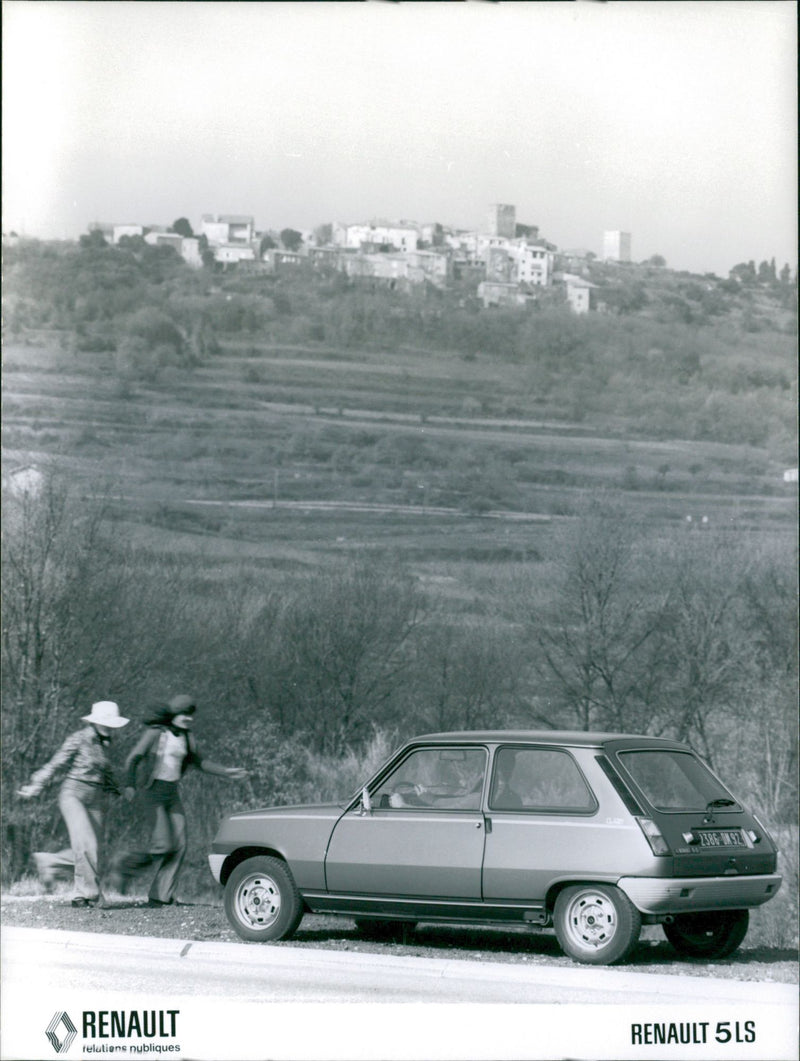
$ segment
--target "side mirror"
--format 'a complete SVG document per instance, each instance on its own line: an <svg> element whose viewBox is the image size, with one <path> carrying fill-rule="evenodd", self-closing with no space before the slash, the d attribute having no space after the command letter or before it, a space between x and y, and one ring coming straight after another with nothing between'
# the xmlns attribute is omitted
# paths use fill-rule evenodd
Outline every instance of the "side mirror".
<svg viewBox="0 0 800 1061"><path fill-rule="evenodd" d="M370 797L366 785L362 790L361 794L360 813L363 815L372 813L372 807Z"/></svg>

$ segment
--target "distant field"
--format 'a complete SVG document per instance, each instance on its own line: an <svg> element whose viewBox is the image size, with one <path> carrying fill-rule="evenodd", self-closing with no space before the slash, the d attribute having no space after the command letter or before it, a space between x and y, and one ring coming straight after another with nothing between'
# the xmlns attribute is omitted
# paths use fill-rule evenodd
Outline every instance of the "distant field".
<svg viewBox="0 0 800 1061"><path fill-rule="evenodd" d="M797 488L782 482L783 468L764 451L751 446L631 437L621 422L574 423L554 416L550 406L540 415L523 366L406 351L391 355L281 348L251 356L228 353L196 369L165 374L157 385L122 383L97 354L68 354L55 348L8 346L5 352L3 433L7 464L55 461L90 491L106 490L116 499L116 515L139 544L166 553L200 552L214 563L254 563L288 571L365 550L411 563L423 576L446 579L487 564L524 562L546 556L548 540L579 511L587 495L604 491L622 502L633 517L662 527L684 524L688 532L714 528L760 535L793 534Z"/></svg>

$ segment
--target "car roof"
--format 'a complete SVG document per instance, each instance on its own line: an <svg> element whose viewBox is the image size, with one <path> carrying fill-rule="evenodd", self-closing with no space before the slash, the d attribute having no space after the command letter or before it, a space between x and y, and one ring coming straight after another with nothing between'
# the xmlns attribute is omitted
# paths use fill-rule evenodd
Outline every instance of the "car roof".
<svg viewBox="0 0 800 1061"><path fill-rule="evenodd" d="M597 747L613 742L622 741L633 741L657 747L674 747L683 745L671 739L630 733L540 730L467 730L461 731L430 733L416 736L406 743L413 744L421 742L432 743L469 742L496 743L529 743Z"/></svg>

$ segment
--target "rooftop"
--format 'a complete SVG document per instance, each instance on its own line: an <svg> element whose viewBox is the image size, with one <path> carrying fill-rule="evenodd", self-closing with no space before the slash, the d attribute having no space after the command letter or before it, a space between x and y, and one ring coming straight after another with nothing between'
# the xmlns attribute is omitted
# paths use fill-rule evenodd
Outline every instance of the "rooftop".
<svg viewBox="0 0 800 1061"><path fill-rule="evenodd" d="M628 740L642 741L652 745L665 745L674 746L680 743L670 739L630 733L572 731L538 730L468 730L425 734L414 737L409 743L422 741L441 743L458 742L513 743L523 742L580 746L600 746L611 741Z"/></svg>

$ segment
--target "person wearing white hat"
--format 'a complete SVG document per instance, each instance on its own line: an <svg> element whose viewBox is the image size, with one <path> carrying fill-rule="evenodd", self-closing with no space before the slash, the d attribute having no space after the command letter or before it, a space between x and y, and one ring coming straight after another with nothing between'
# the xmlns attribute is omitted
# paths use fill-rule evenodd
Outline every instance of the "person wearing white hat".
<svg viewBox="0 0 800 1061"><path fill-rule="evenodd" d="M56 879L71 871L74 879L73 907L93 906L100 898L98 875L99 843L106 792L120 793L109 762L107 751L113 731L127 725L129 720L121 715L117 704L112 701L100 701L93 704L90 714L81 717L87 725L69 735L50 761L33 774L29 782L18 790L18 797L28 799L38 795L58 772L65 768L67 772L60 787L58 801L60 810L69 834L70 848L57 853L41 852L34 853L38 874L47 888Z"/></svg>

